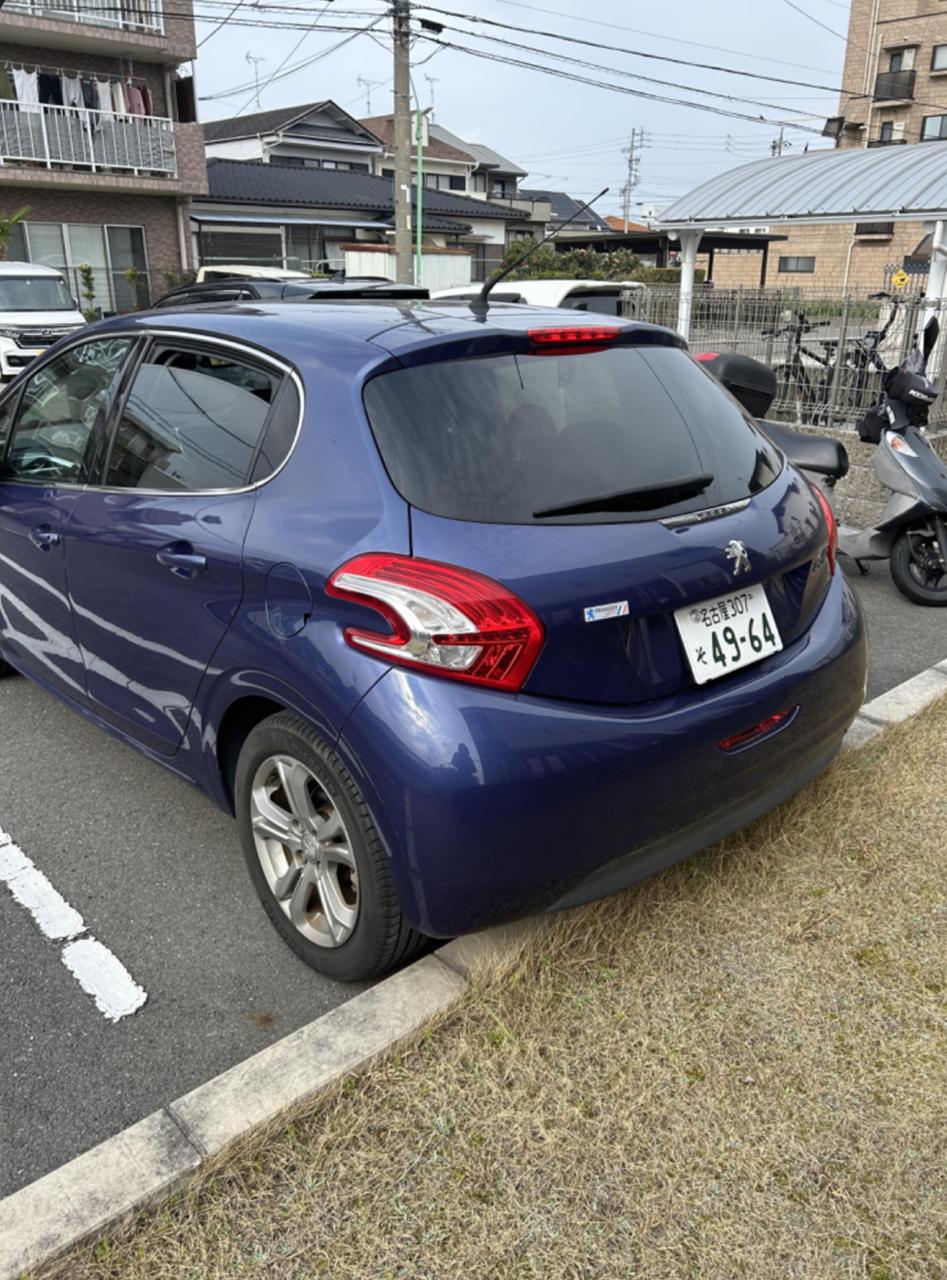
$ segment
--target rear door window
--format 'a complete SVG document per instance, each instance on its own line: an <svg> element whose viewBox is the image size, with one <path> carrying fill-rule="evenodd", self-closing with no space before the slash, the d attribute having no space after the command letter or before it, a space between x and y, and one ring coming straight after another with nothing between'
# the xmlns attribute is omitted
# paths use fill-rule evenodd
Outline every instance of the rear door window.
<svg viewBox="0 0 947 1280"><path fill-rule="evenodd" d="M282 380L279 374L249 361L193 348L157 343L140 365L122 411L109 456L104 484L108 487L137 488L148 490L198 491L240 488L248 484Z"/></svg>
<svg viewBox="0 0 947 1280"><path fill-rule="evenodd" d="M407 501L432 514L473 521L507 523L590 522L663 518L747 498L773 481L780 469L779 457L746 415L684 351L674 346L624 346L577 354L507 354L417 365L381 375L367 383L363 397L373 433L393 483ZM637 493L636 508L599 510L551 517L536 514L566 505L623 493ZM678 481L708 478L700 491L679 499L664 496L642 510L640 491L668 489Z"/></svg>

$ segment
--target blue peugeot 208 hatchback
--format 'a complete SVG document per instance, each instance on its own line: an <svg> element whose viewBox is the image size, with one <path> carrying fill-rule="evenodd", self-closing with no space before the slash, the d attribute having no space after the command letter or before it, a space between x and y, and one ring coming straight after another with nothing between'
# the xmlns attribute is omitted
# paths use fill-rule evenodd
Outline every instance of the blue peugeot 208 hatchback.
<svg viewBox="0 0 947 1280"><path fill-rule="evenodd" d="M835 527L827 506L668 329L523 305L250 303L119 317L67 339L25 372L0 401L0 646L4 662L181 775L235 815L251 879L276 929L307 964L340 979L366 978L403 961L427 935L448 936L532 912L573 905L617 890L717 840L793 794L832 760L862 698L867 662L863 618L835 562Z"/></svg>

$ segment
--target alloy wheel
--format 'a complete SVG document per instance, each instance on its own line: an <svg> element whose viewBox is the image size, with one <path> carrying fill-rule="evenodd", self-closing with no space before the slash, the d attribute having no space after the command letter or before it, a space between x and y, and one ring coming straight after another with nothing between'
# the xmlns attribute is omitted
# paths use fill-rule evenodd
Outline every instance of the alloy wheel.
<svg viewBox="0 0 947 1280"><path fill-rule="evenodd" d="M309 941L326 948L339 947L349 939L356 926L359 909L358 871L354 853L340 810L311 770L296 758L284 754L267 757L256 770L250 790L251 825L256 852L270 890L297 931Z"/></svg>

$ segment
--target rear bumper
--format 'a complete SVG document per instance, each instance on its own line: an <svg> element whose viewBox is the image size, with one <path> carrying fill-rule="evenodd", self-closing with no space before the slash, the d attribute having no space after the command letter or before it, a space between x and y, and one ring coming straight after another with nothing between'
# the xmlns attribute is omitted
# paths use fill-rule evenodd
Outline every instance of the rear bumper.
<svg viewBox="0 0 947 1280"><path fill-rule="evenodd" d="M862 700L867 660L864 622L850 589L838 573L809 632L779 655L713 685L634 708L596 707L522 696L516 697L391 669L367 694L346 725L339 747L362 790L387 849L402 908L413 924L429 934L447 936L537 911L564 907L609 893L680 860L751 821L799 789L830 762ZM800 710L788 728L734 755L719 750L719 740L797 705Z"/></svg>

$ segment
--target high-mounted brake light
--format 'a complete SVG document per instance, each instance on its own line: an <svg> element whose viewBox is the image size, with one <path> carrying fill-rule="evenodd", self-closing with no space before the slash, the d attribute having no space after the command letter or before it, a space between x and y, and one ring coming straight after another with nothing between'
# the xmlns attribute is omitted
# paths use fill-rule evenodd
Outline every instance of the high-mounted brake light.
<svg viewBox="0 0 947 1280"><path fill-rule="evenodd" d="M817 486L812 485L813 491L821 507L825 521L828 535L827 558L830 574L835 575L837 560L838 532L837 522L829 502Z"/></svg>
<svg viewBox="0 0 947 1280"><path fill-rule="evenodd" d="M344 633L347 643L356 649L433 674L514 692L523 687L544 642L544 627L531 608L501 584L473 571L434 561L388 553L366 553L346 562L332 573L326 584L326 594L360 604L381 614L391 629L387 632L347 626Z"/></svg>
<svg viewBox="0 0 947 1280"><path fill-rule="evenodd" d="M623 331L617 326L582 326L562 327L530 328L527 335L531 345L547 348L553 347L597 345L612 341Z"/></svg>
<svg viewBox="0 0 947 1280"><path fill-rule="evenodd" d="M700 352L694 354L694 359L699 362L707 362L718 358L719 353L713 352Z"/></svg>

